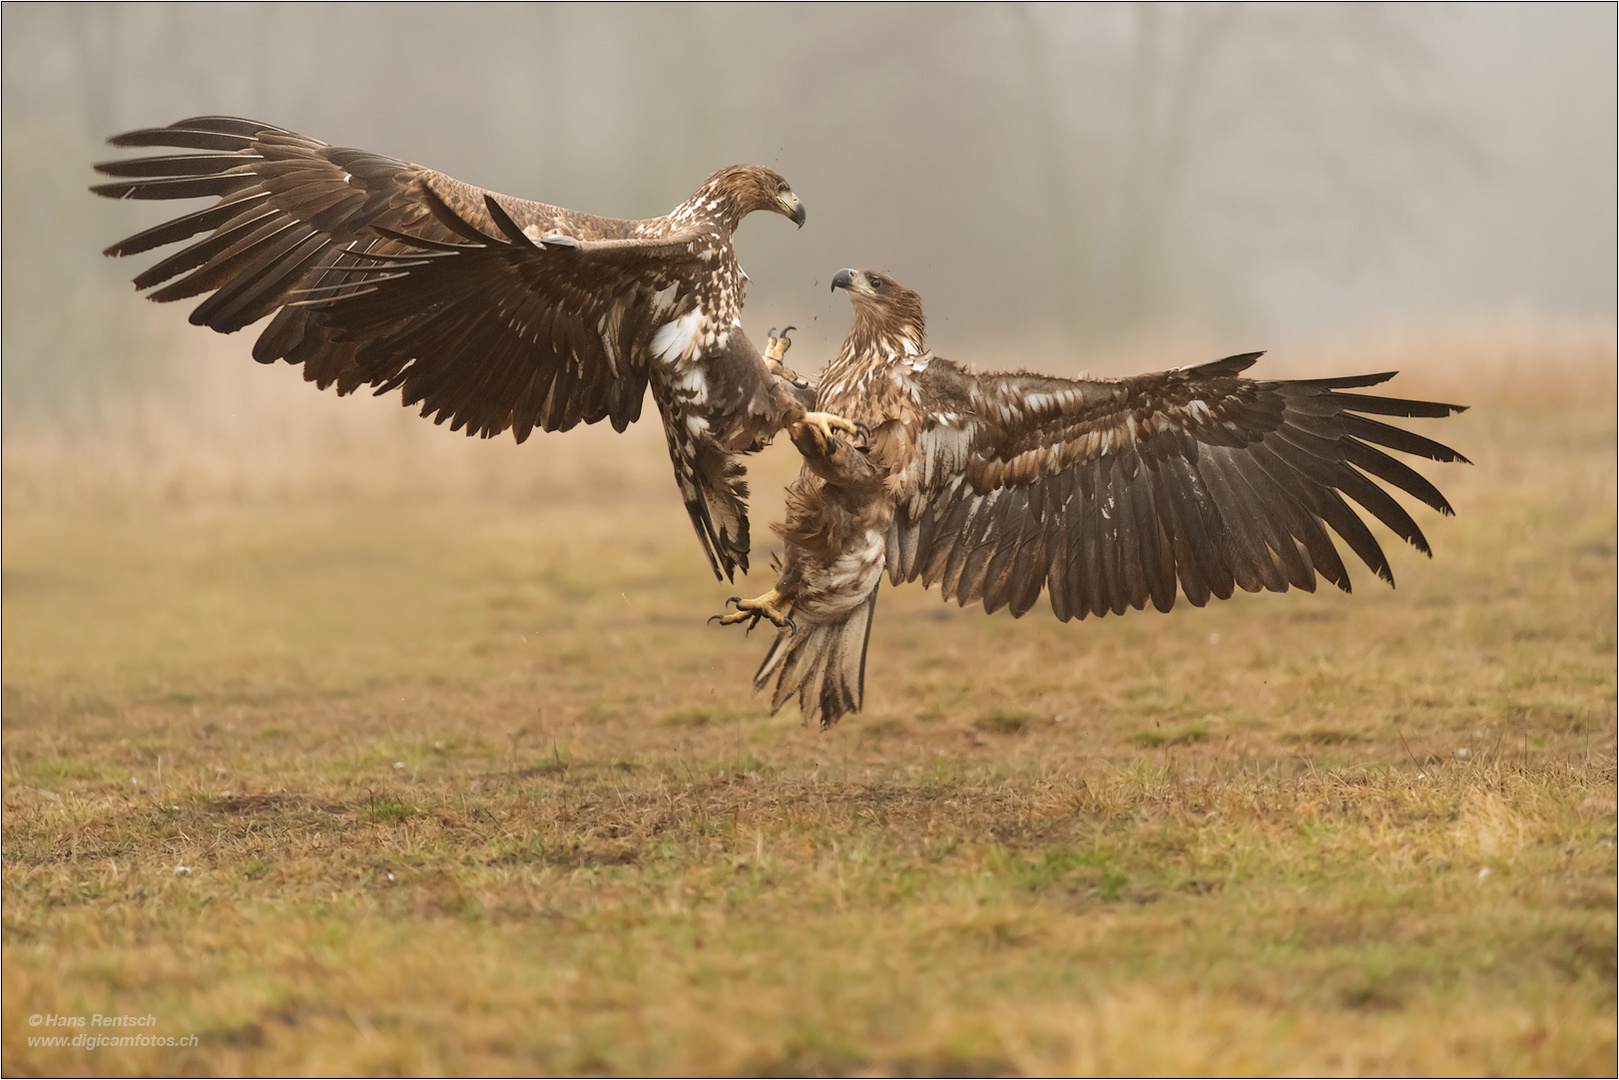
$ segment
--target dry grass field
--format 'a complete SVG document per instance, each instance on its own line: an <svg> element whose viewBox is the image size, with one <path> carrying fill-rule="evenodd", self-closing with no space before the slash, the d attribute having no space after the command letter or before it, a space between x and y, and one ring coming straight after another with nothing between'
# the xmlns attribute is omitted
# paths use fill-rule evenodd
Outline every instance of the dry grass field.
<svg viewBox="0 0 1619 1080"><path fill-rule="evenodd" d="M220 381L186 409L120 416L88 443L11 435L4 460L4 1071L8 1074L658 1073L947 1075L1080 1073L1613 1074L1615 1063L1615 426L1613 334L1524 332L1413 339L1260 366L1256 375L1406 368L1394 392L1472 402L1462 418L1418 423L1477 464L1422 467L1456 503L1458 518L1418 515L1437 553L1431 562L1385 536L1400 588L1355 572L1355 595L1241 596L1225 605L1058 625L1043 605L1021 621L953 608L915 587L883 592L871 645L866 712L825 735L768 712L748 689L766 640L703 625L734 589L708 578L654 428L475 444L422 424L388 401L337 401L244 360L245 342L209 343ZM176 1047L43 1047L32 1039L106 1031L30 1025L32 1016L148 1015ZM792 455L774 448L755 466L756 567L764 567Z"/></svg>

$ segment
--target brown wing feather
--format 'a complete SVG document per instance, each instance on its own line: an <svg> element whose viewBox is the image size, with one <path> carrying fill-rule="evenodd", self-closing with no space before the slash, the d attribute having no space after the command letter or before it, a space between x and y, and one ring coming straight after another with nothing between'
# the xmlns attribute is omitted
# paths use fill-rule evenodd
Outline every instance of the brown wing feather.
<svg viewBox="0 0 1619 1080"><path fill-rule="evenodd" d="M227 117L201 117L115 137L114 145L174 147L193 152L104 163L96 169L118 179L92 189L105 197L144 199L214 197L213 205L153 227L108 248L107 255L129 255L176 243L193 241L135 279L153 300L170 301L212 293L192 312L191 321L228 334L274 313L253 347L255 360L300 363L308 380L345 394L364 386L401 391L404 402L452 429L487 437L510 429L520 443L535 429L559 430L608 418L619 431L638 418L650 381L669 435L670 451L688 510L716 575L747 567L746 487L735 454L756 436L723 428L746 427L755 417L767 372L757 350L735 329L724 361L732 395L692 435L685 414L695 405L653 376L649 347L658 328L696 305L704 235L663 225L604 218L490 193L417 165L360 150L337 148L274 126Z"/></svg>
<svg viewBox="0 0 1619 1080"><path fill-rule="evenodd" d="M1377 479L1448 515L1452 508L1434 486L1379 446L1440 461L1467 460L1444 445L1365 416L1438 417L1461 411L1459 406L1346 393L1342 390L1384 382L1391 374L1306 381L1253 381L1238 376L1259 354L1247 354L1188 369L1119 380L1069 380L1029 374L976 375L937 359L920 380L924 421L911 462L899 474L899 504L890 536L888 568L895 583L919 578L963 605L981 600L989 612L1005 606L1021 616L1045 589L1059 619L1173 606L1178 588L1195 606L1245 590L1314 589L1316 572L1348 592L1350 579L1327 531L1336 532L1378 576L1393 583L1386 556L1348 498L1425 554L1429 545L1414 520Z"/></svg>
<svg viewBox="0 0 1619 1080"><path fill-rule="evenodd" d="M678 281L688 238L633 238L635 223L580 214L544 204L499 196L491 208L489 193L420 166L363 151L338 148L271 126L231 118L205 117L116 137L117 146L173 146L205 152L106 163L96 168L120 180L93 189L106 197L148 199L215 196L218 204L144 231L106 250L124 256L208 234L136 278L159 301L213 293L192 313L191 322L230 333L280 310L254 347L256 360L303 363L307 378L345 394L363 385L404 390L405 400L454 428L489 437L511 427L520 442L536 426L551 430L610 417L620 430L637 417L646 384L646 347L655 328L653 294ZM566 234L571 244L535 244L521 230L537 235ZM678 288L667 305L677 315Z"/></svg>

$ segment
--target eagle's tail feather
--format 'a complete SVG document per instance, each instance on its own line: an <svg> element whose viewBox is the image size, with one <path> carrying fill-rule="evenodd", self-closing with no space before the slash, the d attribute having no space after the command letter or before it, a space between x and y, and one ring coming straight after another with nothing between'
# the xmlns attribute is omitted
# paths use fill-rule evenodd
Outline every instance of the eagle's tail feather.
<svg viewBox="0 0 1619 1080"><path fill-rule="evenodd" d="M781 630L755 676L755 693L764 690L774 676L777 685L772 696L772 715L796 693L805 722L828 728L846 714L860 711L863 704L865 661L878 588L874 586L865 602L850 610L840 621L825 623L799 622L796 627Z"/></svg>

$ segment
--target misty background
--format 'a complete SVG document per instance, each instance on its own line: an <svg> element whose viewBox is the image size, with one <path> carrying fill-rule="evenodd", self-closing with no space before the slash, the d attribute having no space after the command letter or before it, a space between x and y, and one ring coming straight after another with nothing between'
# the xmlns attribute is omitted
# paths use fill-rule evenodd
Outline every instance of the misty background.
<svg viewBox="0 0 1619 1080"><path fill-rule="evenodd" d="M117 157L106 136L209 112L249 116L322 139L416 161L501 192L623 218L664 214L723 164L754 161L782 171L807 204L807 227L756 214L736 242L752 283L744 324L757 341L772 324L801 327L792 362L811 371L829 356L847 327L847 303L826 288L839 266L883 267L924 296L936 350L984 366L1015 366L1021 354L1104 370L1111 351L1188 334L1222 352L1298 347L1411 325L1613 325L1615 309L1615 6L1056 5L1003 3L953 6L7 5L4 9L4 400L7 435L196 377L196 359L176 344L207 333L184 323L192 303L154 308L127 281L158 256L108 261L101 248L194 203L114 203L90 196L91 162ZM253 330L228 342L246 365Z"/></svg>

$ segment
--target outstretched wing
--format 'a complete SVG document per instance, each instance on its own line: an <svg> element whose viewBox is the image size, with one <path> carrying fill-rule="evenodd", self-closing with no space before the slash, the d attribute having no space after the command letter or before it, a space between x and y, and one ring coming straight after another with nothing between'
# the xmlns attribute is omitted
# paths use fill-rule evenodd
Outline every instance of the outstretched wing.
<svg viewBox="0 0 1619 1080"><path fill-rule="evenodd" d="M115 145L179 147L190 153L104 163L97 170L121 179L92 189L107 197L149 199L212 197L213 205L146 230L107 249L108 255L129 255L202 236L134 280L158 302L211 294L191 314L191 322L229 333L277 312L254 346L255 359L303 364L306 378L345 393L367 384L382 392L402 387L406 404L468 433L490 437L510 428L520 442L536 427L555 430L609 418L620 431L638 416L646 385L650 341L658 326L693 306L691 237L637 238L633 223L589 216L530 201L496 196L429 169L358 150L337 148L272 126L233 118L203 117L115 137Z"/></svg>
<svg viewBox="0 0 1619 1080"><path fill-rule="evenodd" d="M747 568L748 534L742 469L707 424L688 420L695 403L655 367L656 333L695 311L714 266L703 258L712 239L694 230L645 235L645 224L598 217L486 192L429 169L368 152L334 147L276 127L234 118L202 117L115 137L115 145L177 147L188 153L105 163L96 168L118 180L92 189L105 197L144 199L213 198L214 204L147 230L106 249L108 255L128 255L195 240L134 279L157 302L211 294L191 314L191 321L228 334L275 313L253 348L255 360L303 364L305 378L344 394L369 385L379 394L400 388L404 404L470 435L493 436L510 429L519 443L535 428L562 430L608 418L620 432L639 417L649 379L656 395L683 497L715 574ZM741 376L763 377L763 362L738 330L730 335Z"/></svg>
<svg viewBox="0 0 1619 1080"><path fill-rule="evenodd" d="M1467 460L1446 446L1371 417L1443 417L1463 407L1343 392L1384 382L1394 373L1303 381L1255 381L1238 377L1260 355L1255 352L1185 369L1119 380L1076 381L1029 374L976 375L937 359L922 376L924 423L915 440L915 454L898 478L902 489L888 544L888 568L895 583L920 578L963 605L980 599L989 612L1008 604L1015 616L1030 610L1044 588L1059 620L1153 605L1168 612L1180 590L1196 607L1243 590L1314 589L1316 572L1347 592L1351 582L1327 530L1332 530L1383 580L1394 580L1383 551L1346 496L1425 554L1430 548L1416 523L1377 479L1448 515L1452 507L1431 483L1379 447L1440 461Z"/></svg>

